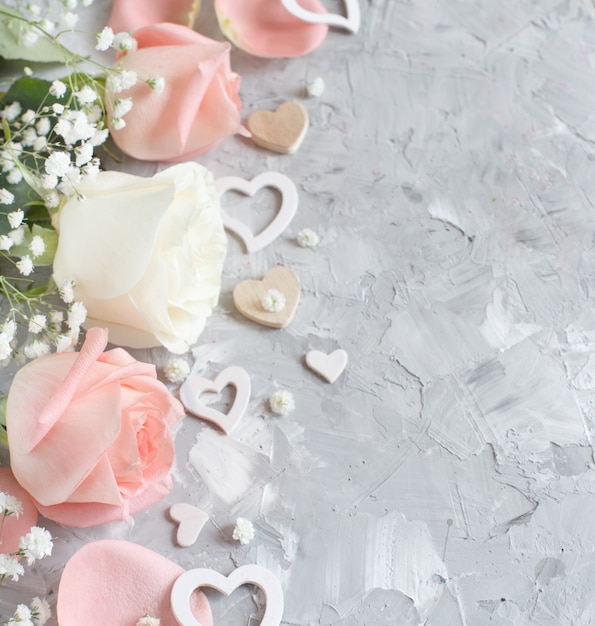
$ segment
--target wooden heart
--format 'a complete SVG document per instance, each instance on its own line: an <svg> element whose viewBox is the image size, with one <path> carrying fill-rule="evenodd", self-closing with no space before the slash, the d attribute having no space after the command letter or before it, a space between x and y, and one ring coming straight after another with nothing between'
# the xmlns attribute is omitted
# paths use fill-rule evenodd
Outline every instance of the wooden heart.
<svg viewBox="0 0 595 626"><path fill-rule="evenodd" d="M173 612L180 626L206 626L195 618L190 609L189 601L194 591L202 587L214 588L226 596L242 585L247 584L255 585L261 589L265 597L266 607L260 626L279 626L283 615L284 605L283 591L279 581L271 571L261 566L255 565L245 565L236 569L227 577L211 569L201 568L190 570L181 575L174 583L171 593L171 604Z"/></svg>
<svg viewBox="0 0 595 626"><path fill-rule="evenodd" d="M297 151L301 144L307 131L309 122L307 110L298 102L290 101L282 104L274 111L256 111L249 116L246 126L252 135L252 139L256 144L273 151L285 154L291 154Z"/></svg>
<svg viewBox="0 0 595 626"><path fill-rule="evenodd" d="M305 360L308 367L325 379L327 382L332 383L337 379L346 367L348 359L347 353L344 350L340 349L329 354L319 351L313 350L307 353Z"/></svg>
<svg viewBox="0 0 595 626"><path fill-rule="evenodd" d="M127 541L107 539L88 543L72 556L65 566L59 585L57 605L57 620L61 626L131 626L147 614L159 619L161 626L177 626L178 622L173 613L171 603L171 593L174 583L185 572L183 568L162 556L140 545ZM211 610L204 594L196 593L190 598L186 596L186 605L192 604L191 615L203 626L213 626Z"/></svg>
<svg viewBox="0 0 595 626"><path fill-rule="evenodd" d="M233 296L235 306L242 315L251 320L267 327L280 328L287 326L293 320L300 296L300 282L298 277L292 269L282 266L277 266L268 271L262 280L245 280L234 287ZM267 292L272 289L279 291L285 298L285 306L279 311L268 311L263 308L262 301Z"/></svg>
<svg viewBox="0 0 595 626"><path fill-rule="evenodd" d="M182 403L189 412L216 425L228 435L240 420L248 405L251 391L251 383L249 375L242 367L233 366L221 371L214 381L195 375L189 376L180 388L180 399ZM210 392L219 393L228 385L235 387L236 393L233 403L227 414L212 408L199 400L201 393Z"/></svg>
<svg viewBox="0 0 595 626"><path fill-rule="evenodd" d="M222 215L225 228L235 233L244 242L247 252L254 252L263 248L277 238L291 222L298 208L298 192L295 184L289 177L277 172L266 172L257 176L250 181L237 177L224 177L216 180L215 184L220 196L231 189L252 197L258 191L265 187L271 187L277 189L281 194L282 199L280 208L274 219L256 236L245 223L230 216L222 209Z"/></svg>
<svg viewBox="0 0 595 626"><path fill-rule="evenodd" d="M176 537L177 544L182 547L188 547L194 544L204 525L209 518L208 514L198 508L186 503L176 503L170 507L169 512L170 517L179 524Z"/></svg>
<svg viewBox="0 0 595 626"><path fill-rule="evenodd" d="M360 9L358 0L345 0L345 4L347 17L335 14L325 13L316 13L307 10L298 4L298 0L281 0L282 4L291 14L305 22L316 24L323 24L343 28L355 34L359 30L361 19Z"/></svg>

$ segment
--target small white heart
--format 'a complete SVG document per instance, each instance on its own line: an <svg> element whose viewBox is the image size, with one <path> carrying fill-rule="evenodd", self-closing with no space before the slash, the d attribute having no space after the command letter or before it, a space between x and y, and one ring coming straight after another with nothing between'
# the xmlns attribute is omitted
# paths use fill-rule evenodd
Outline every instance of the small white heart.
<svg viewBox="0 0 595 626"><path fill-rule="evenodd" d="M293 15L299 19L308 23L321 24L343 28L353 33L357 32L360 26L361 17L358 0L345 0L345 4L347 17L335 14L323 13L316 13L307 10L300 6L297 0L281 0L284 7Z"/></svg>
<svg viewBox="0 0 595 626"><path fill-rule="evenodd" d="M179 523L176 538L178 545L182 547L188 547L194 544L204 525L209 518L208 514L198 508L186 503L176 503L170 507L169 512L171 519Z"/></svg>
<svg viewBox="0 0 595 626"><path fill-rule="evenodd" d="M220 196L230 190L238 191L246 195L251 196L264 187L271 187L277 189L281 193L282 199L280 208L272 221L259 233L255 235L246 224L232 217L222 210L223 221L225 228L233 232L244 242L247 252L256 252L273 242L288 226L296 213L299 199L295 183L288 177L278 172L265 172L248 181L239 177L224 177L216 180L215 184Z"/></svg>
<svg viewBox="0 0 595 626"><path fill-rule="evenodd" d="M311 351L306 354L306 364L315 372L324 378L327 382L332 383L339 377L347 365L348 359L347 353L343 349L339 349L329 354L315 350Z"/></svg>
<svg viewBox="0 0 595 626"><path fill-rule="evenodd" d="M284 605L283 591L279 581L271 571L261 566L255 565L245 565L236 569L227 577L211 569L201 568L190 570L181 575L174 583L171 593L171 602L172 610L177 621L180 626L202 626L190 610L189 602L191 594L199 587L212 587L227 596L243 584L253 584L260 588L265 596L266 608L260 626L279 626L283 615Z"/></svg>
<svg viewBox="0 0 595 626"><path fill-rule="evenodd" d="M216 425L227 434L237 425L247 407L250 398L251 384L249 376L243 368L237 366L233 366L221 371L214 381L195 375L189 376L180 388L180 399L182 403L189 412ZM233 404L227 414L212 408L200 401L199 396L205 392L220 393L222 389L229 385L235 387L236 392Z"/></svg>

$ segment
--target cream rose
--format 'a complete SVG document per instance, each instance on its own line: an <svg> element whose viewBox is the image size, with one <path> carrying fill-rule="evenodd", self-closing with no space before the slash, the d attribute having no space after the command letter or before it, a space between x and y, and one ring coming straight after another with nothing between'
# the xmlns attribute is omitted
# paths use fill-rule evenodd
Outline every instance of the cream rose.
<svg viewBox="0 0 595 626"><path fill-rule="evenodd" d="M226 243L218 196L211 173L197 163L184 163L169 168L148 179L118 172L100 172L95 181L82 183L76 188L83 199L72 196L61 208L53 221L60 238L53 268L55 280L59 287L73 280L75 298L83 302L88 311L87 326L101 325L108 328L110 342L133 348L153 347L161 344L174 353L184 353L195 343L218 300Z"/></svg>

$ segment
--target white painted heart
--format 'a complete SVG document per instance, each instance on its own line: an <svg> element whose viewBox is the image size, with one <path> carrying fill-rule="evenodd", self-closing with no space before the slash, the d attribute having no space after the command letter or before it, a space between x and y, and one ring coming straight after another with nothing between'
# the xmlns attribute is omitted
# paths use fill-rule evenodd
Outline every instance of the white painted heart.
<svg viewBox="0 0 595 626"><path fill-rule="evenodd" d="M359 28L361 20L360 8L358 0L345 0L345 4L347 17L335 14L323 13L316 13L306 10L298 4L298 0L281 0L284 7L292 14L299 19L309 23L320 24L324 24L343 28L353 33L357 32Z"/></svg>
<svg viewBox="0 0 595 626"><path fill-rule="evenodd" d="M308 352L305 359L308 367L321 376L330 383L333 383L341 374L347 365L348 359L347 353L343 349L339 349L329 354L315 350Z"/></svg>
<svg viewBox="0 0 595 626"><path fill-rule="evenodd" d="M284 605L283 590L277 577L269 570L261 566L252 564L240 567L235 570L227 577L211 569L201 568L190 570L181 575L174 583L171 593L171 605L174 616L180 626L202 626L190 610L190 597L197 588L206 587L214 588L225 595L228 595L243 584L253 584L261 589L265 597L266 607L260 626L279 626L283 615Z"/></svg>
<svg viewBox="0 0 595 626"><path fill-rule="evenodd" d="M214 381L192 374L183 384L180 389L180 399L182 403L189 412L216 425L227 434L236 426L246 409L250 398L251 388L251 383L249 375L242 367L233 366L221 371ZM235 387L236 393L233 403L227 414L212 408L200 401L200 394L207 392L220 393L224 387L230 385Z"/></svg>
<svg viewBox="0 0 595 626"><path fill-rule="evenodd" d="M247 252L254 252L263 248L271 243L287 228L296 213L299 199L296 185L290 178L278 172L265 172L248 181L239 177L223 177L216 180L215 184L220 196L230 190L238 191L246 195L251 196L264 187L271 187L278 190L282 197L281 206L274 219L259 233L255 235L247 225L222 211L223 221L225 228L233 232L244 242Z"/></svg>
<svg viewBox="0 0 595 626"><path fill-rule="evenodd" d="M204 525L209 518L208 514L198 508L186 503L176 503L170 507L169 512L170 517L179 524L176 537L177 544L182 547L188 547L194 544Z"/></svg>

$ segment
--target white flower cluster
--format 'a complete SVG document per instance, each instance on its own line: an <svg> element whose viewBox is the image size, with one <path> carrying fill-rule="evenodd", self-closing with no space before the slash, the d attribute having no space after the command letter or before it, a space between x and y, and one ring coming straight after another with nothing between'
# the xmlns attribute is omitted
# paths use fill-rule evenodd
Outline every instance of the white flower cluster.
<svg viewBox="0 0 595 626"><path fill-rule="evenodd" d="M190 373L191 370L190 365L183 357L173 357L166 363L163 369L163 372L167 380L175 384L180 384L184 382Z"/></svg>
<svg viewBox="0 0 595 626"><path fill-rule="evenodd" d="M293 394L287 390L278 390L271 395L269 399L269 405L274 414L284 416L289 415L295 408L295 402Z"/></svg>
<svg viewBox="0 0 595 626"><path fill-rule="evenodd" d="M232 535L233 539L239 541L240 544L245 545L249 544L255 536L255 532L253 524L250 520L242 517L238 517Z"/></svg>
<svg viewBox="0 0 595 626"><path fill-rule="evenodd" d="M0 554L0 586L6 578L17 582L20 576L24 576L24 568L20 559L26 559L29 566L38 560L51 555L53 547L53 543L50 533L45 529L34 525L27 534L20 539L19 550L6 554ZM50 607L46 600L34 597L29 605L23 604L18 605L12 617L2 624L25 626L40 626L46 623L51 617ZM1 543L1 533L5 518L11 515L19 516L23 509L21 501L9 494L0 491L0 510L2 517L0 523L0 545Z"/></svg>
<svg viewBox="0 0 595 626"><path fill-rule="evenodd" d="M158 618L153 617L149 615L145 615L145 616L138 620L136 624L136 626L159 626L160 624L160 619Z"/></svg>

